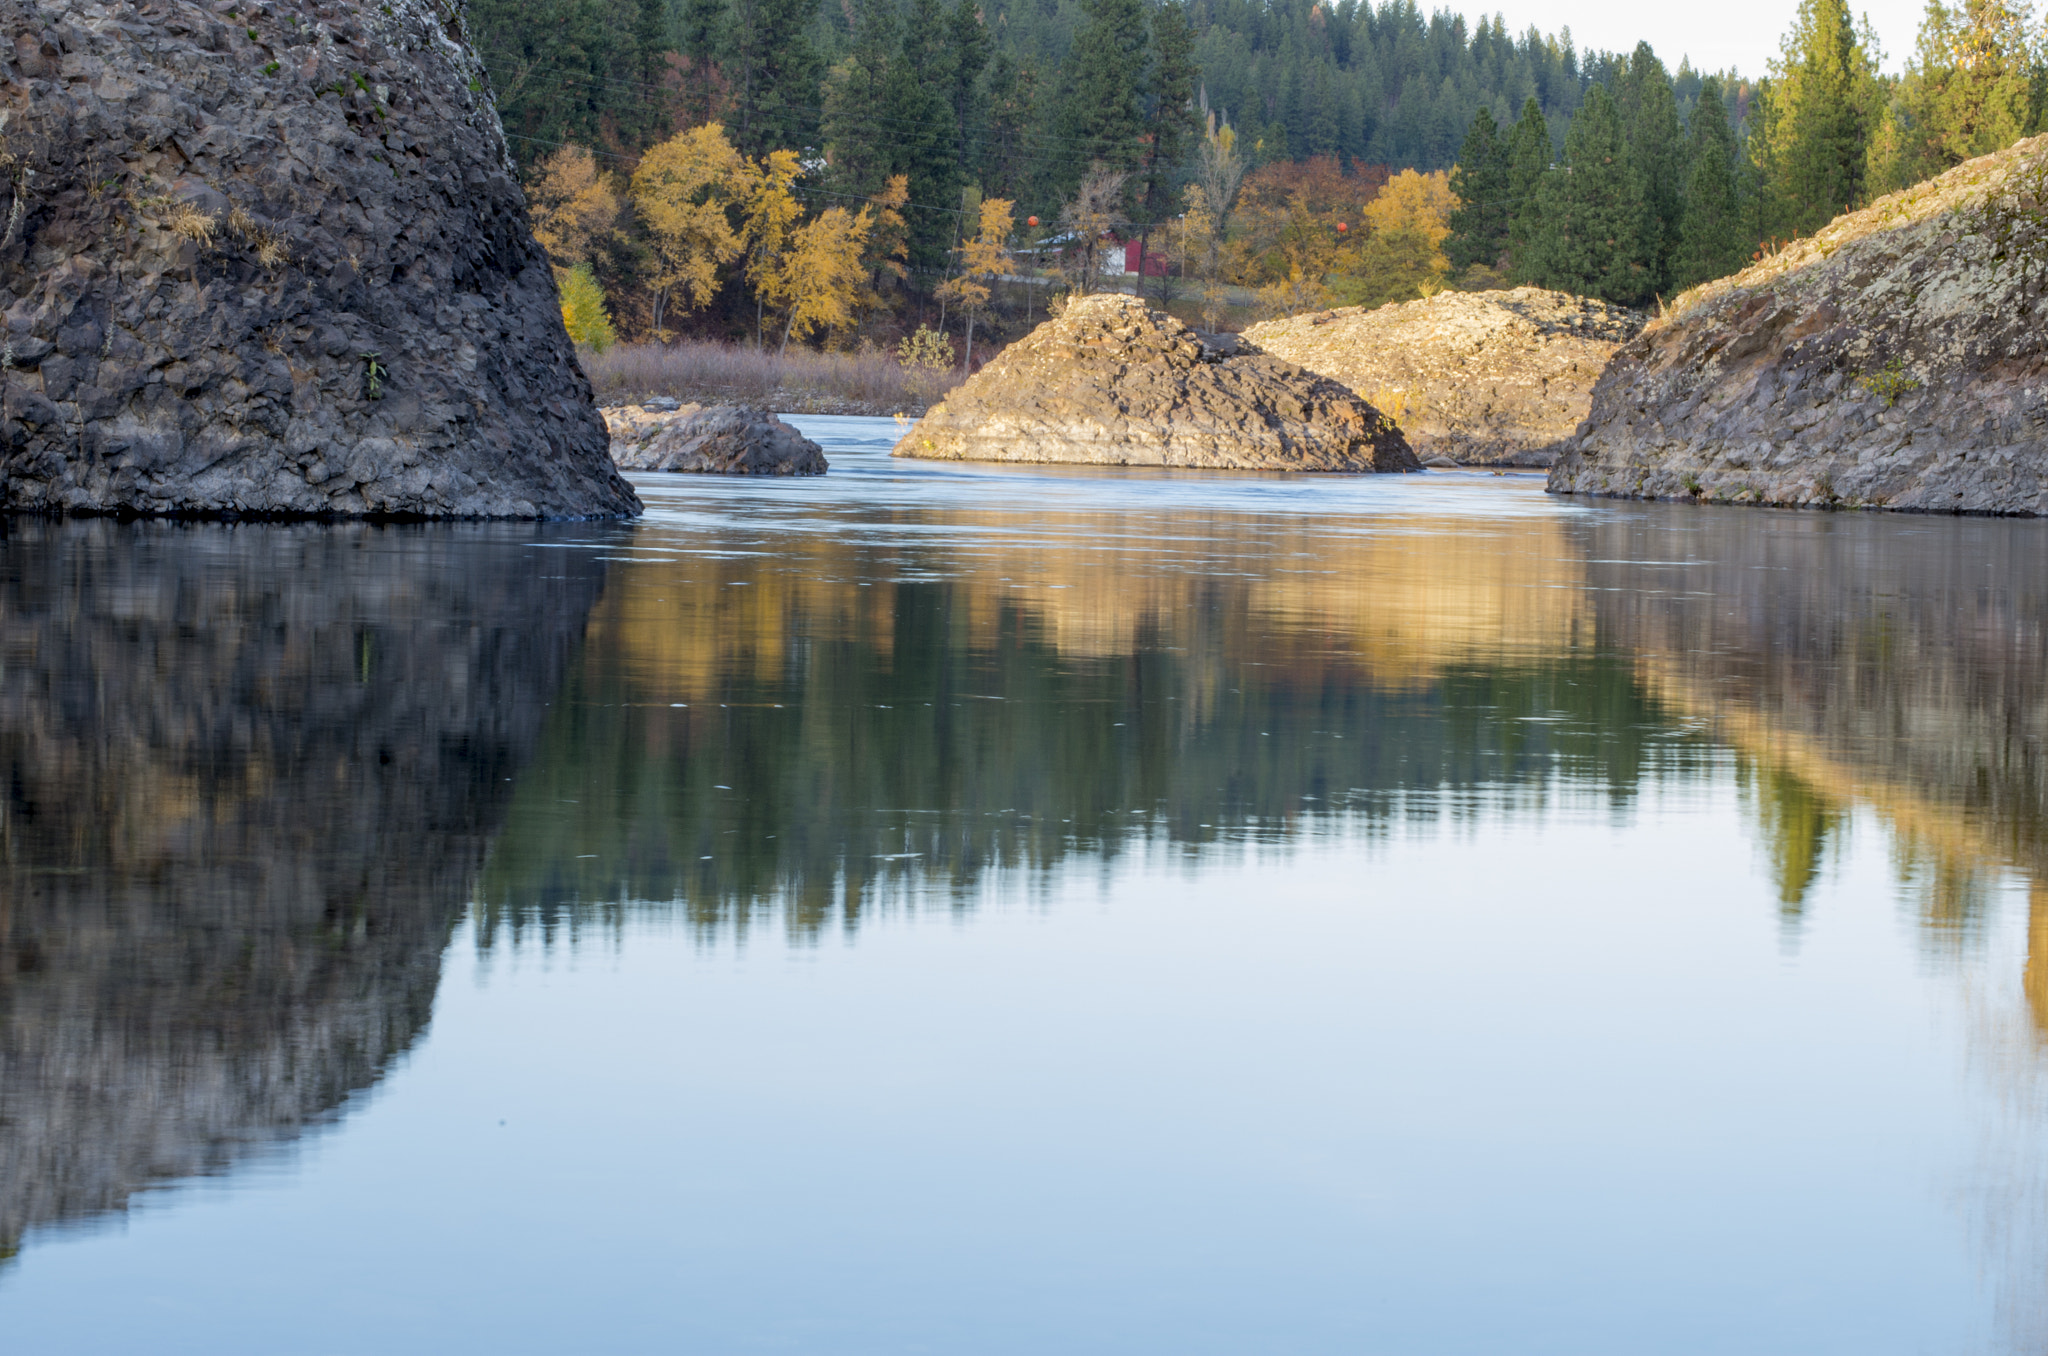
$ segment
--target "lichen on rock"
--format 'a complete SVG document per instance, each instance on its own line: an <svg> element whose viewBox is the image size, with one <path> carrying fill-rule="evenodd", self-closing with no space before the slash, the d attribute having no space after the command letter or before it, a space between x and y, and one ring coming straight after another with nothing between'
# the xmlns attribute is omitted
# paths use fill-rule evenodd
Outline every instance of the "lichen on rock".
<svg viewBox="0 0 2048 1356"><path fill-rule="evenodd" d="M547 260L534 241L487 83L456 0L392 0L369 6L282 0L212 8L186 0L69 0L56 11L0 0L0 509L233 516L596 517L634 514L639 502L609 462L606 434L565 333Z"/></svg>
<svg viewBox="0 0 2048 1356"><path fill-rule="evenodd" d="M1099 294L1076 299L1064 312L1009 347L919 420L893 450L896 456L954 460L1348 472L1420 470L1420 464L1392 421L1343 386L1245 344L1207 342L1188 327L1125 294Z"/></svg>
<svg viewBox="0 0 2048 1356"><path fill-rule="evenodd" d="M2048 137L2035 137L1870 204L1736 274L1685 294L1617 354L1594 394L1588 419L1550 475L1552 492L1775 505L2038 515L2048 509Z"/></svg>
<svg viewBox="0 0 2048 1356"><path fill-rule="evenodd" d="M1349 307L1266 322L1247 329L1245 338L1260 348L1345 385L1396 420L1417 455L1428 464L1549 467L1589 410L1592 390L1615 350L1641 328L1645 317L1638 311L1567 293L1525 287L1476 293L1442 292L1430 298L1374 308Z"/></svg>

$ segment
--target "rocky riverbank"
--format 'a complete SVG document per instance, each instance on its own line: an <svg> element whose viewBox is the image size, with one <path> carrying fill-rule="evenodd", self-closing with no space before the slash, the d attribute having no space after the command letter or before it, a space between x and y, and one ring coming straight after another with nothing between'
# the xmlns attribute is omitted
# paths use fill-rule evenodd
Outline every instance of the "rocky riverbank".
<svg viewBox="0 0 2048 1356"><path fill-rule="evenodd" d="M2037 137L1885 198L1736 275L1678 297L1670 313L1620 350L1595 391L1588 419L1550 475L1552 492L1759 504L2039 515L2048 510L2048 137Z"/></svg>
<svg viewBox="0 0 2048 1356"><path fill-rule="evenodd" d="M357 8L272 0L238 13L180 0L139 8L109 0L72 0L54 9L0 1L0 222L0 509L188 515L571 517L631 515L639 504L606 455L606 436L564 330L549 264L528 231L525 205L461 8L404 0Z"/></svg>
<svg viewBox="0 0 2048 1356"><path fill-rule="evenodd" d="M621 470L770 476L823 475L829 468L821 447L768 410L741 406L684 404L673 399L658 398L639 405L607 407L601 411L611 436L610 455Z"/></svg>
<svg viewBox="0 0 2048 1356"><path fill-rule="evenodd" d="M1589 409L1594 385L1619 346L1643 327L1642 313L1562 292L1526 287L1477 293L1444 292L1427 299L1373 308L1351 307L1267 322L1247 329L1243 337L1266 351L1343 384L1393 418L1416 452L1428 465L1551 466Z"/></svg>
<svg viewBox="0 0 2048 1356"><path fill-rule="evenodd" d="M1244 344L1207 342L1186 326L1129 295L1097 294L1072 301L1063 314L1011 346L920 419L894 449L897 456L955 460L1316 471L1419 471L1421 465L1392 421L1343 386Z"/></svg>

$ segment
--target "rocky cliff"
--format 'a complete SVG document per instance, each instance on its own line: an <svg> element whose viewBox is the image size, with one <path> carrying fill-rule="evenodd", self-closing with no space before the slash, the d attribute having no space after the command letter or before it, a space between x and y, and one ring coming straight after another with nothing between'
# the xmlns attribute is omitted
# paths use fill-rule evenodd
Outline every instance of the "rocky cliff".
<svg viewBox="0 0 2048 1356"><path fill-rule="evenodd" d="M1410 471L1421 467L1393 422L1341 385L1248 346L1206 344L1191 329L1128 295L1099 294L1074 300L1063 313L1018 341L928 412L897 445L893 455L934 459L1317 471Z"/></svg>
<svg viewBox="0 0 2048 1356"><path fill-rule="evenodd" d="M2018 514L2048 514L2048 137L2038 137L1876 202L1736 275L1677 297L1669 314L1620 350L1596 390L1587 421L1551 474L1553 492L1765 504Z"/></svg>
<svg viewBox="0 0 2048 1356"><path fill-rule="evenodd" d="M0 508L157 514L573 517L633 514L639 504L606 457L607 437L562 326L550 267L528 231L524 203L458 0L390 0L374 5L266 0L239 6L174 0L67 0L47 5L0 0Z"/></svg>
<svg viewBox="0 0 2048 1356"><path fill-rule="evenodd" d="M1642 314L1573 294L1526 288L1476 293L1443 292L1431 298L1372 309L1351 307L1268 322L1249 328L1243 337L1263 350L1346 385L1396 420L1417 455L1433 465L1550 466L1588 411L1595 383L1618 347L1643 327Z"/></svg>
<svg viewBox="0 0 2048 1356"><path fill-rule="evenodd" d="M131 1194L169 1178L221 1170L334 1114L349 1095L372 1084L427 1024L445 950L605 578L598 552L537 548L562 539L553 528L517 525L244 525L18 519L0 523L0 942L0 1260L12 1254L27 1228L123 1208Z"/></svg>

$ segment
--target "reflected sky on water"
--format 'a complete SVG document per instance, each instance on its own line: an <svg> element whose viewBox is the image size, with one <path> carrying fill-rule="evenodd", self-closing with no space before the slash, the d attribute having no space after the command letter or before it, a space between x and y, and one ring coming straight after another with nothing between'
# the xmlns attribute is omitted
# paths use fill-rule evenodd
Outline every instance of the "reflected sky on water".
<svg viewBox="0 0 2048 1356"><path fill-rule="evenodd" d="M0 542L0 1324L32 1351L1506 1352L1994 1352L2048 1342L2047 899L2042 880L2048 543L2040 524L1557 502L1530 476L1331 477L987 468L889 461L891 421L815 419L835 469L820 481L640 477L649 513L636 525L284 527L6 521Z"/></svg>

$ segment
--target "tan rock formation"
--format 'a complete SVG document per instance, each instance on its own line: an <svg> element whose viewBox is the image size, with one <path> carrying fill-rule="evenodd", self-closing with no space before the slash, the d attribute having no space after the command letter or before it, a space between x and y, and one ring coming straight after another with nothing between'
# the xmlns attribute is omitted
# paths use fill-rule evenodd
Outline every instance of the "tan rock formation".
<svg viewBox="0 0 2048 1356"><path fill-rule="evenodd" d="M1205 345L1193 330L1131 296L1100 294L1082 298L1005 351L926 414L895 447L896 456L959 460L1353 472L1420 470L1420 464L1391 420L1338 384L1250 347Z"/></svg>
<svg viewBox="0 0 2048 1356"><path fill-rule="evenodd" d="M822 475L829 469L821 447L766 410L747 407L680 404L668 399L639 406L610 407L602 411L611 437L611 458L622 470L751 475Z"/></svg>
<svg viewBox="0 0 2048 1356"><path fill-rule="evenodd" d="M1641 313L1571 294L1526 287L1507 291L1440 293L1432 298L1371 309L1352 307L1268 322L1248 328L1243 338L1269 352L1343 384L1394 418L1418 455L1432 465L1550 466L1589 409L1594 384L1617 348L1643 326Z"/></svg>
<svg viewBox="0 0 2048 1356"><path fill-rule="evenodd" d="M1620 350L1596 390L1588 421L1551 474L1552 492L1748 503L2038 515L2048 511L2048 137L2037 137L1885 198L1740 273L1676 298L1671 314Z"/></svg>

